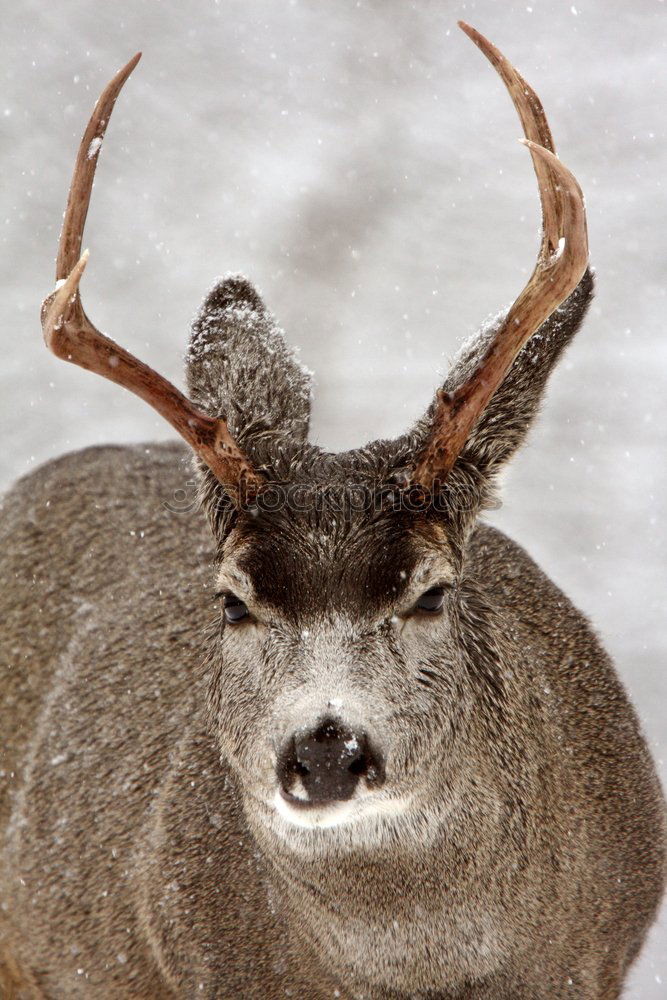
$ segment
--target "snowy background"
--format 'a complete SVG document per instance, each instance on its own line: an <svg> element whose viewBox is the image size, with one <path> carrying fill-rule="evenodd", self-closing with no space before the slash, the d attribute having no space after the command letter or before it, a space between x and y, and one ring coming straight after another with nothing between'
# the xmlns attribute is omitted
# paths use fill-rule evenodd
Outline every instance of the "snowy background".
<svg viewBox="0 0 667 1000"><path fill-rule="evenodd" d="M554 378L540 425L508 476L503 507L492 518L525 546L595 623L616 660L639 711L663 776L667 776L667 516L667 332L664 325L667 147L666 4L660 0L600 0L456 3L451 0L224 0L3 2L0 119L2 155L2 319L0 488L54 455L92 443L166 438L173 432L142 403L110 384L51 358L42 346L38 304L52 286L56 243L75 151L92 105L106 81L139 48L145 55L120 98L105 144L84 243L92 250L83 291L87 309L100 327L179 384L189 319L214 276L239 269L255 280L317 380L312 434L333 450L399 432L420 414L462 338L517 294L535 262L539 208L533 174L510 100L492 69L455 25L462 16L493 39L537 88L549 115L558 149L586 191L593 261L598 271L597 298L588 322ZM627 998L649 1000L667 997L667 914L632 976Z"/></svg>

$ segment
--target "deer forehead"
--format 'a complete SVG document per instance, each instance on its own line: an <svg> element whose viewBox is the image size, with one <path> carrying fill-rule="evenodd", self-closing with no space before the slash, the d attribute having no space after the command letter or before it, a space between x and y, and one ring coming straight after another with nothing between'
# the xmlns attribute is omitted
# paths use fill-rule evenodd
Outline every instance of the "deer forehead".
<svg viewBox="0 0 667 1000"><path fill-rule="evenodd" d="M232 532L225 543L217 581L219 589L230 591L255 608L266 607L292 618L310 613L337 611L357 613L365 608L373 613L400 610L418 598L425 589L452 582L455 576L454 555L441 525L417 525L410 531L392 531L390 526L351 524L346 532L337 528L328 530L302 523L288 532L261 525L254 531L246 526L238 533Z"/></svg>

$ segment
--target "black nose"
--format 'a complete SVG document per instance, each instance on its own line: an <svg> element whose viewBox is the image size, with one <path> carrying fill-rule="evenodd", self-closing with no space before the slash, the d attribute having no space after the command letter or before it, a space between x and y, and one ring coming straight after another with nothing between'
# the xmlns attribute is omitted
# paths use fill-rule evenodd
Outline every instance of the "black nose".
<svg viewBox="0 0 667 1000"><path fill-rule="evenodd" d="M383 766L381 756L372 748L367 736L350 731L335 720L325 719L312 731L296 735L287 742L278 764L278 774L282 790L290 799L303 804L348 800L354 793L360 778L364 777L368 783L381 782L383 778Z"/></svg>

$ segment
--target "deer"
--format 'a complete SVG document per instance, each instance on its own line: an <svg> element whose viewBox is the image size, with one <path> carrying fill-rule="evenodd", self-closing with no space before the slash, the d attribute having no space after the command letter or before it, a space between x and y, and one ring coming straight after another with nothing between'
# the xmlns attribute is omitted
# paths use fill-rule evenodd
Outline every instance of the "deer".
<svg viewBox="0 0 667 1000"><path fill-rule="evenodd" d="M542 236L534 271L515 302L462 348L424 417L400 437L333 454L308 441L310 382L252 283L237 274L216 281L194 320L186 361L188 396L101 333L84 312L79 289L87 258L81 242L98 156L116 97L140 58L137 54L109 83L94 109L78 153L58 250L55 287L42 307L43 336L52 353L135 392L171 423L185 443L94 447L52 461L18 482L2 501L2 694L0 906L0 978L4 998L346 1000L611 1000L619 996L663 895L667 869L666 805L637 716L591 625L520 546L484 521L502 470L526 438L552 370L583 321L593 293L583 194L573 174L558 158L540 99L509 61L480 32L459 24L498 72L518 113L536 174L542 210ZM198 502L171 502L194 475Z"/></svg>

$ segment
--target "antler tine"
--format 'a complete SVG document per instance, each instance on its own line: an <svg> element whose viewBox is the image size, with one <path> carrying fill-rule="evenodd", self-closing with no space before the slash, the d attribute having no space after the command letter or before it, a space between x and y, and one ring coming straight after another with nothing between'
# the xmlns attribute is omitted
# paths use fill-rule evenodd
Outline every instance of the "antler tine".
<svg viewBox="0 0 667 1000"><path fill-rule="evenodd" d="M463 22L458 23L493 64L506 84L522 122L526 138L523 142L530 149L539 187L543 218L543 237L535 268L527 284L512 306L493 339L468 377L451 393L439 392L430 434L414 470L412 481L429 491L450 472L472 429L507 374L516 356L527 341L578 285L588 263L588 242L583 194L574 176L555 156L550 130L539 98L501 53L483 36Z"/></svg>
<svg viewBox="0 0 667 1000"><path fill-rule="evenodd" d="M60 238L56 268L56 281L64 279L69 275L80 256L83 235L99 153L116 100L123 86L140 60L142 55L139 51L109 82L97 101L79 147Z"/></svg>
<svg viewBox="0 0 667 1000"><path fill-rule="evenodd" d="M212 417L199 410L172 384L99 331L86 316L79 296L79 284L88 259L88 250L79 258L84 228L100 147L118 94L141 57L139 52L108 84L96 104L82 140L73 174L59 246L56 269L56 289L42 304L42 324L45 343L56 356L107 378L133 392L153 407L171 424L208 466L221 483L234 491L234 500L238 495L235 488L242 487L251 495L261 487L263 480L234 441L224 420Z"/></svg>
<svg viewBox="0 0 667 1000"><path fill-rule="evenodd" d="M475 29L464 22L459 20L458 25L478 47L495 68L505 84L521 121L526 139L530 140L552 152L556 152L551 132L541 100L533 89L495 46ZM563 221L555 214L561 205L556 189L556 179L545 162L533 160L538 182L542 209L543 241L548 241L551 252L557 250ZM547 248L543 245L541 252L545 252Z"/></svg>

